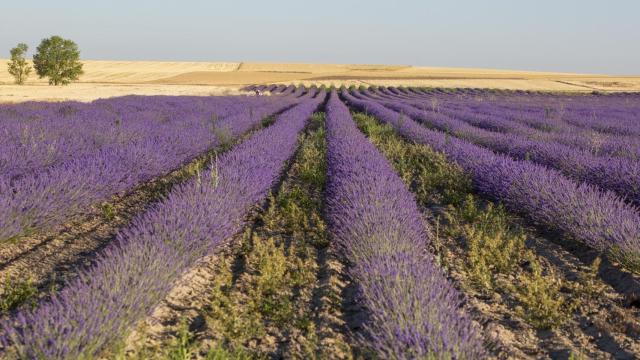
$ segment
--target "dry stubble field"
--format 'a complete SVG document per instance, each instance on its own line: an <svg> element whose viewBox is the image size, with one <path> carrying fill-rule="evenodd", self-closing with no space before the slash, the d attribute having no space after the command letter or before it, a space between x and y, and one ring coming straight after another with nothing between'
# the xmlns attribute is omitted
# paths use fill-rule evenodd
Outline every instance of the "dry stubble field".
<svg viewBox="0 0 640 360"><path fill-rule="evenodd" d="M502 70L375 65L288 64L229 62L173 62L151 61L108 61L84 60L85 73L80 81L67 87L53 88L32 74L25 86L15 86L6 70L7 59L0 59L0 102L77 100L84 101L129 94L148 95L212 95L237 94L242 87L252 84L280 84L355 85L412 86L515 89L528 90L582 92L599 91L640 91L640 76L623 76L589 75Z"/></svg>

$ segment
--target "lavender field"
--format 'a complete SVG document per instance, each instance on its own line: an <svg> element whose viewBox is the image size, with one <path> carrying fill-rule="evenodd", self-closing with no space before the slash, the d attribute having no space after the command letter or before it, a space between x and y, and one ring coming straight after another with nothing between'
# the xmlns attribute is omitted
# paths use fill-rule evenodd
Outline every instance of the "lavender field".
<svg viewBox="0 0 640 360"><path fill-rule="evenodd" d="M528 91L402 87L341 87L278 85L255 85L236 96L129 96L83 102L0 104L0 358L15 359L486 359L634 359L640 357L640 97L639 93L573 94Z"/></svg>

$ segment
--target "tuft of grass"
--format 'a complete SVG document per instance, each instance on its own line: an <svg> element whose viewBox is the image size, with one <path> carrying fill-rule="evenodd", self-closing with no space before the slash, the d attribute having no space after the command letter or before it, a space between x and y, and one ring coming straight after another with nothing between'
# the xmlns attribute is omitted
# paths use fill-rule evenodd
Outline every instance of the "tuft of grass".
<svg viewBox="0 0 640 360"><path fill-rule="evenodd" d="M580 274L580 278L574 285L574 291L578 294L584 295L586 299L593 301L597 300L600 295L604 289L606 285L599 281L598 273L601 265L602 259L601 257L597 257L591 264L588 270Z"/></svg>
<svg viewBox="0 0 640 360"><path fill-rule="evenodd" d="M235 350L230 350L218 344L207 353L204 359L207 360L248 360L255 359L255 356L249 352L241 349Z"/></svg>
<svg viewBox="0 0 640 360"><path fill-rule="evenodd" d="M264 128L271 126L274 122L275 124L276 117L275 115L271 115L266 117L261 120L260 126Z"/></svg>
<svg viewBox="0 0 640 360"><path fill-rule="evenodd" d="M568 360L587 360L588 358L584 355L580 353L571 352L568 358Z"/></svg>
<svg viewBox="0 0 640 360"><path fill-rule="evenodd" d="M212 131L215 138L218 144L219 151L225 151L229 149L233 146L234 141L233 136L231 130L227 127L216 126Z"/></svg>
<svg viewBox="0 0 640 360"><path fill-rule="evenodd" d="M113 204L107 203L103 203L100 207L102 214L104 218L110 221L115 219L117 213L115 208Z"/></svg>
<svg viewBox="0 0 640 360"><path fill-rule="evenodd" d="M516 270L522 262L525 251L525 243L526 237L520 229L511 227L508 214L502 205L496 206L492 203L488 203L485 208L480 207L478 200L469 193L463 203L456 207L450 205L447 215L449 223L449 231L452 235L461 237L465 241L467 253L468 272L473 283L481 288L490 289L495 287L495 274L509 274Z"/></svg>
<svg viewBox="0 0 640 360"><path fill-rule="evenodd" d="M638 252L626 251L622 250L619 246L615 245L606 250L608 258L613 262L619 263L624 267L629 270L637 274L640 274L640 255Z"/></svg>
<svg viewBox="0 0 640 360"><path fill-rule="evenodd" d="M263 316L279 325L283 325L286 321L292 317L293 311L293 303L290 295L288 289L292 288L294 282L292 275L289 271L290 264L288 263L283 243L277 244L274 238L263 239L255 235L253 249L249 259L249 266L254 268L255 276L251 279L250 296L257 309Z"/></svg>

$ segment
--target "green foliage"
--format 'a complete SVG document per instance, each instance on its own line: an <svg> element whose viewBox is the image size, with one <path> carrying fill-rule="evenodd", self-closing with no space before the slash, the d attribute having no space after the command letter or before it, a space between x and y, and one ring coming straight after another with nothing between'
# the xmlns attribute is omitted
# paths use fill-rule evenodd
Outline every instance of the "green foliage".
<svg viewBox="0 0 640 360"><path fill-rule="evenodd" d="M8 63L8 71L14 78L16 84L21 85L25 82L32 69L25 58L25 55L28 50L28 46L23 43L19 43L18 45L10 50L10 60Z"/></svg>
<svg viewBox="0 0 640 360"><path fill-rule="evenodd" d="M512 289L516 298L522 305L518 310L519 314L525 318L530 324L539 329L551 329L556 328L563 324L571 315L578 305L577 300L569 301L563 295L560 290L563 286L563 281L550 270L548 274L543 274L542 268L536 258L532 255L529 255L529 263L532 269L531 273L523 273L518 275L517 279L517 283Z"/></svg>
<svg viewBox="0 0 640 360"><path fill-rule="evenodd" d="M77 44L70 40L61 38L60 36L53 36L49 38L43 39L37 48L37 52L33 58L34 66L37 73L40 78L49 77L49 85L66 85L73 81L78 80L83 73L82 69L83 65L80 61L80 53Z"/></svg>
<svg viewBox="0 0 640 360"><path fill-rule="evenodd" d="M114 206L109 203L105 203L101 205L102 214L105 219L110 220L111 220L115 219L116 215L116 210Z"/></svg>
<svg viewBox="0 0 640 360"><path fill-rule="evenodd" d="M508 274L515 270L522 261L525 250L525 243L526 237L520 229L514 229L509 225L510 221L507 213L503 206L495 206L489 202L484 209L480 207L477 201L470 193L463 203L457 207L450 206L447 216L450 223L450 231L452 235L462 237L466 243L467 251L468 272L472 282L482 288L494 288L494 278L496 274Z"/></svg>
<svg viewBox="0 0 640 360"><path fill-rule="evenodd" d="M173 343L166 349L166 360L190 360L194 354L192 349L195 347L193 343L194 341L193 337L189 329L187 321L185 319L181 319L179 324L177 336Z"/></svg>
<svg viewBox="0 0 640 360"><path fill-rule="evenodd" d="M584 295L586 299L591 300L597 300L606 286L599 279L598 274L602 260L602 257L597 257L592 263L587 271L580 274L579 281L574 284L574 287L577 293Z"/></svg>
<svg viewBox="0 0 640 360"><path fill-rule="evenodd" d="M261 127L265 128L272 125L275 121L276 120L276 116L275 115L271 115L266 117L261 120Z"/></svg>
<svg viewBox="0 0 640 360"><path fill-rule="evenodd" d="M0 315L8 312L27 302L34 300L38 292L38 291L31 279L22 280L11 278L7 278L0 286Z"/></svg>
<svg viewBox="0 0 640 360"><path fill-rule="evenodd" d="M492 202L482 206L483 202L473 196L470 180L459 167L447 161L446 157L428 147L403 141L389 125L382 125L373 118L357 112L354 117L359 127L388 159L406 184L412 188L419 202L425 204L448 205L446 216L445 231L451 236L460 238L464 241L466 249L465 270L472 284L481 289L492 289L499 286L513 294L520 304L519 311L522 317L538 328L545 329L559 326L568 319L577 306L577 302L568 302L559 290L565 285L550 269L548 274L543 274L540 262L532 252L526 249L524 232L513 221L502 205L495 206ZM497 281L497 275L509 275L520 271L515 281L516 285ZM531 271L527 272L521 269L521 264L529 264ZM439 222L437 222L437 231L436 242L439 235Z"/></svg>
<svg viewBox="0 0 640 360"><path fill-rule="evenodd" d="M205 357L205 360L250 360L255 358L252 354L242 349L230 350L218 344L208 352Z"/></svg>
<svg viewBox="0 0 640 360"><path fill-rule="evenodd" d="M635 253L627 251L622 250L618 245L615 245L610 247L607 251L607 256L612 262L616 262L621 264L627 269L635 273L640 275L640 256Z"/></svg>
<svg viewBox="0 0 640 360"><path fill-rule="evenodd" d="M387 157L403 180L414 192L421 203L433 203L458 204L464 201L465 197L471 190L471 180L460 167L448 161L445 155L437 152L425 145L406 142L397 135L391 126L381 124L372 117L362 113L352 114L358 126L381 151Z"/></svg>
<svg viewBox="0 0 640 360"><path fill-rule="evenodd" d="M584 355L580 354L582 353L577 353L571 352L568 358L568 360L587 360L588 358Z"/></svg>

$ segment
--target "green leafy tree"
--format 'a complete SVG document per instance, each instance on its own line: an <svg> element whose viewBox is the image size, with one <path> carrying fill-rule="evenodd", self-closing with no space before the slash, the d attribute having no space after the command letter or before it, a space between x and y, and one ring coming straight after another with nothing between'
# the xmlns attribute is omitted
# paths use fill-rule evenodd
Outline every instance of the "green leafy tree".
<svg viewBox="0 0 640 360"><path fill-rule="evenodd" d="M60 36L53 36L49 38L43 39L37 48L37 52L33 58L34 66L39 77L41 78L48 77L50 85L66 85L73 81L78 80L79 76L83 74L83 65L80 61L80 53L77 44L70 40L61 38Z"/></svg>
<svg viewBox="0 0 640 360"><path fill-rule="evenodd" d="M19 43L18 45L10 50L10 60L8 63L8 71L15 79L15 83L20 85L24 83L30 73L32 69L25 58L25 55L28 50L28 46L23 43Z"/></svg>

